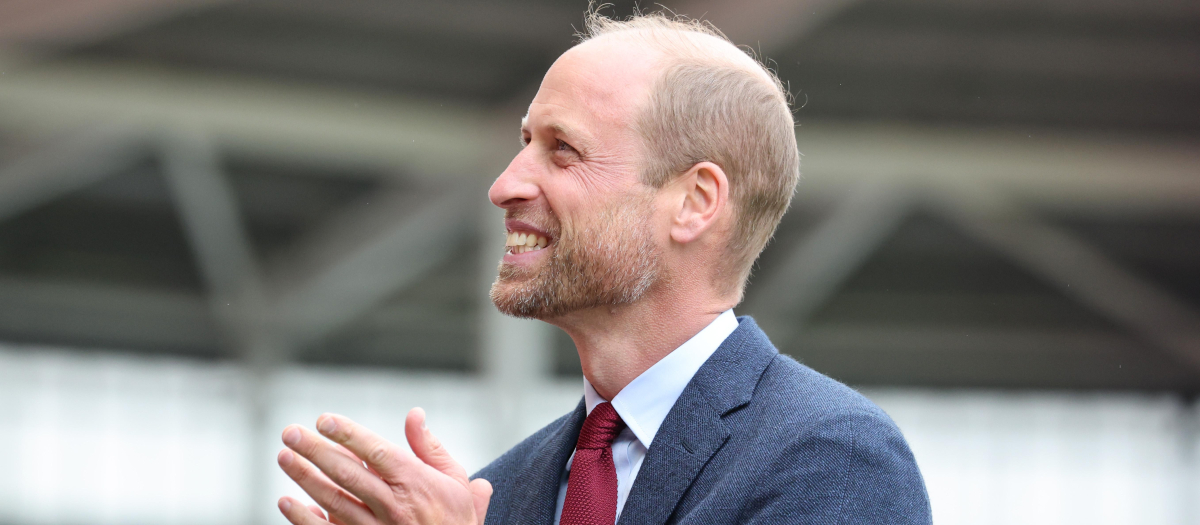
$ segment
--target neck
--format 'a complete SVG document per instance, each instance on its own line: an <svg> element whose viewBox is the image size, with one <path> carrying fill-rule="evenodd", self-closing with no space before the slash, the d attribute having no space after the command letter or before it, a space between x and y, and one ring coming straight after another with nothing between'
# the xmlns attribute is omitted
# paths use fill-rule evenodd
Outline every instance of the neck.
<svg viewBox="0 0 1200 525"><path fill-rule="evenodd" d="M635 303L617 306L601 307L572 313L549 321L564 330L573 340L580 357L584 375L599 394L610 401L630 382L703 329L724 311L733 307L735 301L727 299L707 299L671 296L663 294L656 297L649 294Z"/></svg>

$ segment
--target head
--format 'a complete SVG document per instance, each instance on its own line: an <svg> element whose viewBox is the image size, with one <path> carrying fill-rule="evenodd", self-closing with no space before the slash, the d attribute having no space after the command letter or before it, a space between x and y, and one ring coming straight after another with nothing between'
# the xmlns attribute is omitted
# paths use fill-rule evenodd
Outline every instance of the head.
<svg viewBox="0 0 1200 525"><path fill-rule="evenodd" d="M488 192L493 203L505 209L509 245L491 296L503 313L549 320L584 309L632 303L671 286L704 287L736 304L756 258L770 238L789 203L798 178L799 160L787 95L771 72L707 25L655 15L640 15L626 21L611 20L591 13L581 43L560 57L547 73L522 125L522 150Z"/></svg>

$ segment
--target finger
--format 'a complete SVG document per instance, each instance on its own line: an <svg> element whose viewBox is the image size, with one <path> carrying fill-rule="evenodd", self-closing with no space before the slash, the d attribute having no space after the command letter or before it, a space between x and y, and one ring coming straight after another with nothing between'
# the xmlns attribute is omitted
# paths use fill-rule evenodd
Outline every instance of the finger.
<svg viewBox="0 0 1200 525"><path fill-rule="evenodd" d="M469 488L472 494L474 506L479 523L481 525L484 521L493 491L493 488L489 481L481 478L470 481Z"/></svg>
<svg viewBox="0 0 1200 525"><path fill-rule="evenodd" d="M360 458L344 446L337 443L331 443L331 445L337 452L341 453L352 460L361 465L365 468L369 468L366 464L364 460Z"/></svg>
<svg viewBox="0 0 1200 525"><path fill-rule="evenodd" d="M281 497L278 503L279 508L288 521L295 525L329 525L329 522L323 518L323 513L317 512L321 517L317 517L311 509L306 509L304 505L292 498L286 497Z"/></svg>
<svg viewBox="0 0 1200 525"><path fill-rule="evenodd" d="M426 415L423 409L418 407L411 410L406 418L405 429L407 440L414 454L420 459L437 470L457 480L466 485L469 481L466 471L449 453L427 427L425 423Z"/></svg>
<svg viewBox="0 0 1200 525"><path fill-rule="evenodd" d="M321 434L339 444L343 445L355 455L365 460L368 466L378 473L383 480L393 483L401 481L407 473L422 465L413 455L346 417L332 414L324 414L318 419L317 427Z"/></svg>
<svg viewBox="0 0 1200 525"><path fill-rule="evenodd" d="M374 515L366 505L329 479L307 460L291 450L285 449L278 455L278 462L282 469L311 497L323 508L329 512L331 518L337 518L344 522L357 525L371 523ZM311 516L311 512L304 510L303 514ZM294 520L293 523L309 523ZM290 514L284 513L292 519Z"/></svg>
<svg viewBox="0 0 1200 525"><path fill-rule="evenodd" d="M331 443L335 448L360 464L361 464L370 472L378 477L382 478L377 471L376 471L361 458L360 458L348 449L342 445L337 443Z"/></svg>
<svg viewBox="0 0 1200 525"><path fill-rule="evenodd" d="M283 441L290 448L311 462L332 481L358 498L379 515L386 511L385 502L390 501L391 490L385 482L367 470L359 459L338 450L335 446L311 431L295 424L284 429Z"/></svg>
<svg viewBox="0 0 1200 525"><path fill-rule="evenodd" d="M306 507L319 518L325 521L326 516L323 510L319 506L315 505L310 505Z"/></svg>
<svg viewBox="0 0 1200 525"><path fill-rule="evenodd" d="M325 512L317 505L310 505L306 507L317 516L322 519L330 522L336 525L345 525L345 523L333 516L326 517Z"/></svg>

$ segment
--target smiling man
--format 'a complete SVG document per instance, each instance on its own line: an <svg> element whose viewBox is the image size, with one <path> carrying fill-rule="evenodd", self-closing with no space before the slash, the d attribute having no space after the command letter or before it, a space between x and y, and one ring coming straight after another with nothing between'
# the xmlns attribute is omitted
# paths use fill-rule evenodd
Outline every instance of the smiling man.
<svg viewBox="0 0 1200 525"><path fill-rule="evenodd" d="M617 22L592 14L583 41L560 57L547 73L521 127L522 150L490 188L490 200L506 212L507 248L490 296L505 314L543 320L564 329L575 342L584 370L583 399L575 410L538 431L470 479L424 426L424 412L414 409L405 424L412 455L343 417L323 414L316 428L338 446L297 425L284 430L280 466L326 510L332 523L644 524L661 523L930 523L930 508L921 476L901 433L880 409L852 390L778 353L752 319L733 316L754 262L786 210L799 176L799 160L787 95L771 72L708 26L652 14ZM283 497L279 507L293 524L327 523L325 512Z"/></svg>

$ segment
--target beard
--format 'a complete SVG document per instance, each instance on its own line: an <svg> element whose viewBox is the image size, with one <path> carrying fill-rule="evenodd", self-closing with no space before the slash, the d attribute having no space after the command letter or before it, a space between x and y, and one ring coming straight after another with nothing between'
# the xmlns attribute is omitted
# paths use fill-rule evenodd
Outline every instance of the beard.
<svg viewBox="0 0 1200 525"><path fill-rule="evenodd" d="M547 231L553 240L551 256L538 267L526 268L501 262L498 277L491 289L490 296L497 309L510 316L547 320L590 308L628 304L638 301L654 286L665 279L662 249L654 242L652 229L647 219L652 213L652 200L647 196L605 212L588 226L580 228L562 227L552 215L541 221L533 214L509 209L508 218L522 218L531 223L552 226Z"/></svg>

